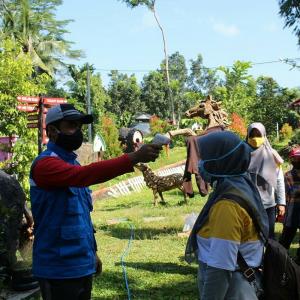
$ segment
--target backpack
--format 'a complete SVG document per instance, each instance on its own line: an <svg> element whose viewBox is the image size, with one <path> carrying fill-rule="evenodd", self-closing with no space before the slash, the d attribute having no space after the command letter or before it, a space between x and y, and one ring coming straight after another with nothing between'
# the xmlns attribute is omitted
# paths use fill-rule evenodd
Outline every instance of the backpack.
<svg viewBox="0 0 300 300"><path fill-rule="evenodd" d="M255 271L249 267L240 253L238 253L238 264L242 273L249 283L255 286L258 298L261 300L300 300L300 267L289 257L288 250L285 248L278 242L274 240L266 238L261 231L261 237L265 244L266 248L263 257L262 273L263 289L263 295L261 295L261 291L255 284L255 276L253 277ZM257 219L256 219L251 210L239 197L233 196L232 198L246 210L252 219L258 231L260 232Z"/></svg>
<svg viewBox="0 0 300 300"><path fill-rule="evenodd" d="M288 252L282 245L278 242L274 240L268 239L264 255L263 262L263 277L264 297L263 299L267 300L271 299L282 300L300 300L300 267L289 257Z"/></svg>

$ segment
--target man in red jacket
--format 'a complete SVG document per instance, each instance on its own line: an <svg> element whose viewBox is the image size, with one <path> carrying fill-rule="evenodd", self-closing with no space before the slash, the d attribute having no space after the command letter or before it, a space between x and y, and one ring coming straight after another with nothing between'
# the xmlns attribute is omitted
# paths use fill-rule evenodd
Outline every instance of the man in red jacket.
<svg viewBox="0 0 300 300"><path fill-rule="evenodd" d="M31 204L34 221L33 273L39 280L43 299L52 300L68 299L77 300L87 300L91 298L92 280L92 274L101 271L101 263L96 254L97 248L90 215L92 208L92 200L88 186L106 181L125 173L134 171L133 167L136 163L153 161L158 157L161 146L152 144L144 145L136 152L125 154L117 158L97 162L84 166L80 166L76 159L76 155L73 151L81 146L83 139L81 128L83 124L90 124L93 119L91 115L85 115L81 113L71 104L62 104L49 109L46 118L46 128L49 139L46 150L39 155L32 164L30 175L30 184Z"/></svg>

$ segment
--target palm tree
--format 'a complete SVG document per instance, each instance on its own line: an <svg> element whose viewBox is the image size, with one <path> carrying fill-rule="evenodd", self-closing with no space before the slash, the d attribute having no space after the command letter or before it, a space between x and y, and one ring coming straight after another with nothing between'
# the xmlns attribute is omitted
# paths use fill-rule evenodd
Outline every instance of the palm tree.
<svg viewBox="0 0 300 300"><path fill-rule="evenodd" d="M78 58L82 56L82 52L77 50L71 50L71 43L62 37L67 31L63 28L72 20L59 21L55 19L55 8L63 2L60 0L1 0L0 10L1 14L0 19L1 20L2 34L4 38L11 38L21 45L23 52L30 56L37 73L41 73L45 72L52 76L67 66L63 63L63 58Z"/></svg>

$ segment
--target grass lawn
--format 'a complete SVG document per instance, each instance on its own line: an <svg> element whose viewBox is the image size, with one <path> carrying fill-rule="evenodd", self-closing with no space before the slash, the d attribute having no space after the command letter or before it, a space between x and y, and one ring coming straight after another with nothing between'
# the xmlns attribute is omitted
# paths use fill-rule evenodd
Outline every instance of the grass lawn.
<svg viewBox="0 0 300 300"><path fill-rule="evenodd" d="M183 199L181 192L175 190L164 193L168 205L164 206L153 207L152 193L146 188L140 193L134 193L130 196L96 201L92 215L93 221L97 230L96 237L103 265L103 273L94 279L93 299L128 299L120 261L120 257L126 248L131 234L130 224L134 225L134 238L128 255L125 259L129 286L133 299L197 299L197 290L196 283L197 265L189 265L183 260L186 238L178 237L177 233L182 231L186 215L192 212L198 212L206 201L198 195L189 200L189 204L180 206L176 204ZM125 218L129 221L113 225L108 225L113 219Z"/></svg>
<svg viewBox="0 0 300 300"><path fill-rule="evenodd" d="M127 247L131 232L130 225L134 226L134 238L129 252L125 259L126 270L132 299L198 299L196 283L197 266L187 264L183 259L184 252L187 238L180 237L176 235L182 231L186 215L192 212L199 212L206 200L198 194L185 205L179 206L178 202L182 200L181 193L174 190L164 193L168 206L152 207L152 193L146 187L142 192L115 199L111 198L103 200L99 200L94 203L93 221L97 230L96 235L100 256L103 262L103 273L94 279L93 294L93 299L127 299L127 293L122 272L121 256ZM295 255L297 243L293 243L290 254ZM282 229L282 224L276 224L277 237ZM119 219L124 221L118 224L108 225Z"/></svg>

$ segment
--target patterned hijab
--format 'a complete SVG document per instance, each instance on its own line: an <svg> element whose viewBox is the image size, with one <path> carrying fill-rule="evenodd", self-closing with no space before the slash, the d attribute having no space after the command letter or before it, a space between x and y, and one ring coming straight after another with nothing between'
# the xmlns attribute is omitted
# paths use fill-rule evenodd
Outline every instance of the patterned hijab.
<svg viewBox="0 0 300 300"><path fill-rule="evenodd" d="M264 143L258 148L253 150L251 154L251 160L248 171L252 174L258 175L263 178L266 182L274 188L276 188L277 180L277 170L276 172L277 167L283 163L283 160L277 152L277 151L272 148L267 138L266 133L265 126L261 123L257 122L251 124L248 128L247 137L247 141L248 141L250 134L253 129L257 129L261 134L264 139Z"/></svg>

